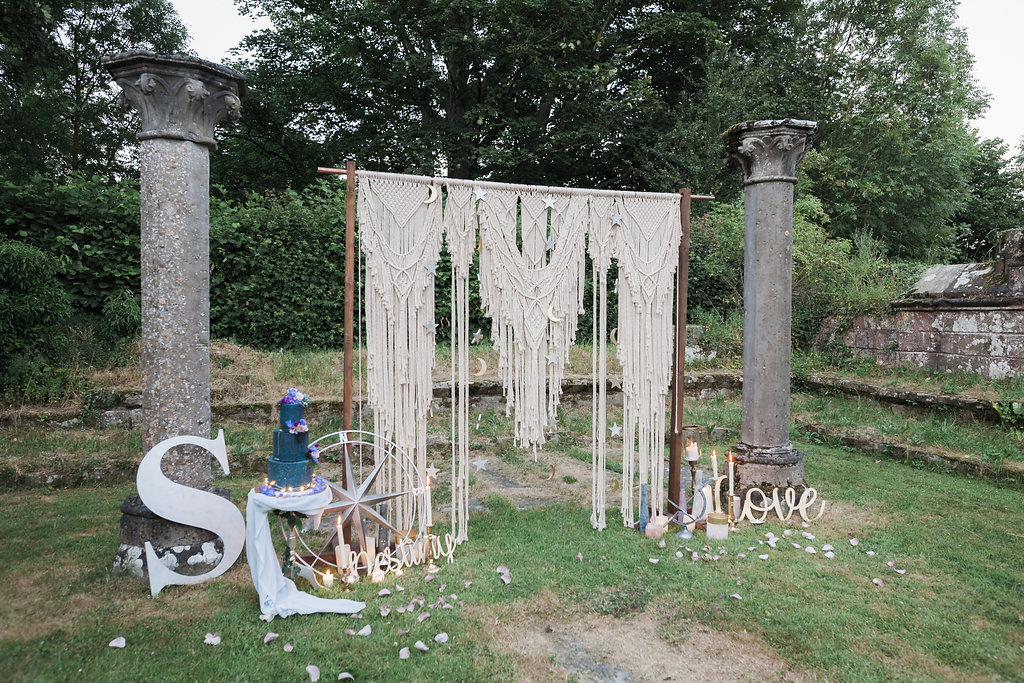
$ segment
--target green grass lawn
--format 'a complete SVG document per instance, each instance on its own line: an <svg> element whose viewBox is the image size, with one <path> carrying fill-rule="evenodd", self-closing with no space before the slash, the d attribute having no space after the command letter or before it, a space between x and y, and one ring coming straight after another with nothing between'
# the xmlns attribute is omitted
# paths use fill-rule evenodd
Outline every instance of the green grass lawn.
<svg viewBox="0 0 1024 683"><path fill-rule="evenodd" d="M93 486L56 491L20 490L0 493L4 513L0 526L0 659L6 680L308 680L304 667L315 663L328 681L347 670L359 680L515 680L523 672L487 624L537 600L558 615L600 614L628 629L637 612L657 614L665 639L685 642L696 623L717 630L724 642L747 630L798 671L828 680L1024 679L1024 557L1021 553L1024 500L1018 491L989 482L873 459L863 454L811 444L798 444L806 453L806 478L831 502L823 518L811 526L815 541L802 540L798 524L792 540L818 546L815 556L782 543L773 551L754 540L769 530L781 536L785 523L739 528L723 546L726 552L717 562L675 558L676 538L665 548L619 526L614 513L605 532L591 530L588 510L566 505L518 512L497 496L485 501L489 511L472 517L469 540L431 584L416 570L384 585L403 584L407 591L378 599L379 585L358 584L350 596L369 602L363 619L322 614L262 622L244 556L227 575L196 587L170 587L154 600L138 579L111 577L108 568L118 543L119 506L130 486ZM420 594L436 600L441 582L465 604L450 610L434 609L425 623L408 614L377 615L380 604L396 605ZM400 661L398 650L420 639L431 650ZM253 478L227 479L239 506ZM502 563L510 568L513 583L504 587L494 570ZM203 644L206 632L218 632L224 640L217 647ZM371 623L374 633L365 637L343 635ZM820 550L825 542L836 546L836 557L828 561ZM128 639L123 651L106 647L118 635ZM281 634L272 644L262 644L268 630ZM441 631L451 639L442 646L432 640ZM705 542L699 538L685 543L698 550ZM907 572L898 576L886 561Z"/></svg>

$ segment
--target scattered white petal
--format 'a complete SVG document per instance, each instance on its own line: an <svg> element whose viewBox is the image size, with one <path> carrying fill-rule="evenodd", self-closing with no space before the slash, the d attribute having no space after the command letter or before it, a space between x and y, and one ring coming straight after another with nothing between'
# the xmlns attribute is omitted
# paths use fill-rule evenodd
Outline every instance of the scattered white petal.
<svg viewBox="0 0 1024 683"><path fill-rule="evenodd" d="M410 656L410 651L408 647L401 648L399 653L400 659L408 659Z"/></svg>
<svg viewBox="0 0 1024 683"><path fill-rule="evenodd" d="M470 580L465 580L464 583L465 588L469 588L472 584L472 581Z"/></svg>
<svg viewBox="0 0 1024 683"><path fill-rule="evenodd" d="M505 585L509 585L511 583L510 572L507 566L501 565L496 570L499 574L502 581Z"/></svg>
<svg viewBox="0 0 1024 683"><path fill-rule="evenodd" d="M826 544L822 546L822 550L826 551L830 551L834 550L834 547L830 544Z"/></svg>
<svg viewBox="0 0 1024 683"><path fill-rule="evenodd" d="M424 621L430 617L430 613L428 612L424 612L419 615L418 619L419 623Z"/></svg>
<svg viewBox="0 0 1024 683"><path fill-rule="evenodd" d="M220 644L221 640L221 637L219 633L207 633L205 636L204 643L215 646Z"/></svg>
<svg viewBox="0 0 1024 683"><path fill-rule="evenodd" d="M718 555L714 555L711 559L714 561L716 561L720 560L720 556Z"/></svg>
<svg viewBox="0 0 1024 683"><path fill-rule="evenodd" d="M737 600L742 600L742 598L738 593L734 593L730 596L733 598Z"/></svg>
<svg viewBox="0 0 1024 683"><path fill-rule="evenodd" d="M354 636L356 632L352 629L344 629L344 634L350 636Z"/></svg>
<svg viewBox="0 0 1024 683"><path fill-rule="evenodd" d="M751 551L755 550L755 547L746 547L747 551Z"/></svg>
<svg viewBox="0 0 1024 683"><path fill-rule="evenodd" d="M405 613L407 609L405 605L399 605L396 609L397 612L401 614L401 613Z"/></svg>
<svg viewBox="0 0 1024 683"><path fill-rule="evenodd" d="M810 540L815 540L815 536L812 534L808 532L804 531L805 532L801 532L801 534L805 539Z"/></svg>
<svg viewBox="0 0 1024 683"><path fill-rule="evenodd" d="M849 539L850 546L856 546L859 544L859 540L857 538L853 538Z"/></svg>
<svg viewBox="0 0 1024 683"><path fill-rule="evenodd" d="M343 672L339 674L337 681L338 680L355 680L354 676L348 672Z"/></svg>
<svg viewBox="0 0 1024 683"><path fill-rule="evenodd" d="M884 582L879 578L873 578L872 583L879 587L884 587Z"/></svg>
<svg viewBox="0 0 1024 683"><path fill-rule="evenodd" d="M424 578L424 582L428 582L432 581L436 578L434 574L429 574Z"/></svg>
<svg viewBox="0 0 1024 683"><path fill-rule="evenodd" d="M759 539L756 539L759 545L764 545L764 542Z"/></svg>
<svg viewBox="0 0 1024 683"><path fill-rule="evenodd" d="M386 588L384 588L378 592L378 596L383 597L390 595L391 595L391 591Z"/></svg>
<svg viewBox="0 0 1024 683"><path fill-rule="evenodd" d="M664 548L666 547L666 543L664 539L661 539L659 542L658 547L663 549Z"/></svg>
<svg viewBox="0 0 1024 683"><path fill-rule="evenodd" d="M429 647L421 641L419 640L414 643L414 647L419 650L424 652L429 651Z"/></svg>
<svg viewBox="0 0 1024 683"><path fill-rule="evenodd" d="M355 613L357 614L350 614L351 618L356 619L362 619L363 617L364 616L360 613Z"/></svg>
<svg viewBox="0 0 1024 683"><path fill-rule="evenodd" d="M742 559L746 558L746 554L744 553L740 553L736 556L740 559Z"/></svg>
<svg viewBox="0 0 1024 683"><path fill-rule="evenodd" d="M684 555L683 555L682 551L677 551L675 554L676 557L681 559Z"/></svg>
<svg viewBox="0 0 1024 683"><path fill-rule="evenodd" d="M318 667L314 665L310 665L306 667L306 670L309 675L311 682L314 683L319 680L321 675L320 671Z"/></svg>
<svg viewBox="0 0 1024 683"><path fill-rule="evenodd" d="M767 560L769 559L769 555L767 554L762 554L757 557L762 560Z"/></svg>
<svg viewBox="0 0 1024 683"><path fill-rule="evenodd" d="M774 539L769 540L768 543L769 546L774 549L777 548L777 539L772 538Z"/></svg>
<svg viewBox="0 0 1024 683"><path fill-rule="evenodd" d="M691 557L692 561L697 561L699 558L699 554L695 551L693 551Z"/></svg>
<svg viewBox="0 0 1024 683"><path fill-rule="evenodd" d="M649 558L649 562L653 564L657 564L659 561L659 559L657 558Z"/></svg>
<svg viewBox="0 0 1024 683"><path fill-rule="evenodd" d="M405 590L403 586L399 585L396 584L396 588L394 589L398 592L401 592Z"/></svg>
<svg viewBox="0 0 1024 683"><path fill-rule="evenodd" d="M869 550L864 552L866 553L865 554L869 556L874 556L876 555L875 551Z"/></svg>
<svg viewBox="0 0 1024 683"><path fill-rule="evenodd" d="M794 548L799 549L801 549L802 546L800 544L793 542L791 542L791 544Z"/></svg>
<svg viewBox="0 0 1024 683"><path fill-rule="evenodd" d="M397 632L398 636L402 636L406 635L411 631L408 629L401 629Z"/></svg>
<svg viewBox="0 0 1024 683"><path fill-rule="evenodd" d="M442 632L437 634L434 638L435 642L443 644L449 642L449 637L446 632Z"/></svg>
<svg viewBox="0 0 1024 683"><path fill-rule="evenodd" d="M810 526L810 524L806 522L802 522L801 525L804 528L809 528Z"/></svg>
<svg viewBox="0 0 1024 683"><path fill-rule="evenodd" d="M815 548L811 546L807 546L804 551L810 554L816 554L816 552Z"/></svg>
<svg viewBox="0 0 1024 683"><path fill-rule="evenodd" d="M790 537L794 533L794 529L788 529L784 530L783 535L786 537Z"/></svg>
<svg viewBox="0 0 1024 683"><path fill-rule="evenodd" d="M894 569L895 573L901 575L905 574L907 570L903 569Z"/></svg>
<svg viewBox="0 0 1024 683"><path fill-rule="evenodd" d="M119 636L111 641L107 647L121 649L125 648L126 644L126 640L123 636Z"/></svg>
<svg viewBox="0 0 1024 683"><path fill-rule="evenodd" d="M382 605L380 608L380 616L382 617L388 617L391 611L390 607L386 605Z"/></svg>
<svg viewBox="0 0 1024 683"><path fill-rule="evenodd" d="M828 551L824 553L824 557L829 558L827 559L832 559L835 557L835 553L832 551Z"/></svg>
<svg viewBox="0 0 1024 683"><path fill-rule="evenodd" d="M888 561L887 563L886 561L886 566L890 567L890 568L894 567L894 562L892 561Z"/></svg>
<svg viewBox="0 0 1024 683"><path fill-rule="evenodd" d="M265 636L263 640L264 644L266 644L278 638L279 634L272 632L268 632Z"/></svg>
<svg viewBox="0 0 1024 683"><path fill-rule="evenodd" d="M261 614L259 618L264 621L269 623L270 622L274 619L276 615L274 614Z"/></svg>
<svg viewBox="0 0 1024 683"><path fill-rule="evenodd" d="M290 643L286 643L283 647L284 652L291 652L294 650L294 646Z"/></svg>
<svg viewBox="0 0 1024 683"><path fill-rule="evenodd" d="M357 632L357 635L362 636L369 636L372 632L372 628L370 624L367 624L361 629Z"/></svg>

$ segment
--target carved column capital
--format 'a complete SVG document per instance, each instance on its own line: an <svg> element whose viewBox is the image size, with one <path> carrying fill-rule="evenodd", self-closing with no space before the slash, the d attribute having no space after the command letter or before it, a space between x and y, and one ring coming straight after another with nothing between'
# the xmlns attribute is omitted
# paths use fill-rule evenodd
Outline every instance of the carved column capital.
<svg viewBox="0 0 1024 683"><path fill-rule="evenodd" d="M199 58L182 55L165 55L142 49L102 58L103 65L122 89L121 101L140 110L143 126L138 136L140 140L159 138L184 140L215 149L214 127L221 120L237 121L240 117L240 98L245 92L245 77L237 71Z"/></svg>
<svg viewBox="0 0 1024 683"><path fill-rule="evenodd" d="M725 164L741 168L744 178L744 185L766 182L796 182L796 165L812 145L817 126L815 122L790 119L778 120L748 121L734 125L722 135L728 154Z"/></svg>

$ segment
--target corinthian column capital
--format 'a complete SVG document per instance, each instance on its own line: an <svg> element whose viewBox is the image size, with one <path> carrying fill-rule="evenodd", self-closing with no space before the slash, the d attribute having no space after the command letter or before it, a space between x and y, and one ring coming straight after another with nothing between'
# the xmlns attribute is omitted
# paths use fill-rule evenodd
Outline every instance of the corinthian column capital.
<svg viewBox="0 0 1024 683"><path fill-rule="evenodd" d="M159 138L184 140L215 149L214 127L221 120L237 121L240 117L240 98L245 92L245 77L233 69L191 56L158 54L152 51L138 50L102 58L103 64L122 89L122 102L138 109L142 119L142 128L138 136L140 140Z"/></svg>
<svg viewBox="0 0 1024 683"><path fill-rule="evenodd" d="M812 145L817 126L816 122L788 119L781 120L748 121L734 125L722 134L728 154L725 164L741 168L744 178L744 185L766 182L796 182L796 165Z"/></svg>

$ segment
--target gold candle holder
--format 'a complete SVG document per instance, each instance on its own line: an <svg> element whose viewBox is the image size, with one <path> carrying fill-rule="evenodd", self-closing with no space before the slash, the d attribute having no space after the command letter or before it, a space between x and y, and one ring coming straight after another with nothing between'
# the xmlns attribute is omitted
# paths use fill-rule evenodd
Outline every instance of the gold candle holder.
<svg viewBox="0 0 1024 683"><path fill-rule="evenodd" d="M735 529L734 510L734 496L729 494L728 509L728 525L730 531Z"/></svg>

